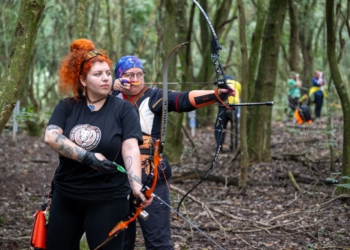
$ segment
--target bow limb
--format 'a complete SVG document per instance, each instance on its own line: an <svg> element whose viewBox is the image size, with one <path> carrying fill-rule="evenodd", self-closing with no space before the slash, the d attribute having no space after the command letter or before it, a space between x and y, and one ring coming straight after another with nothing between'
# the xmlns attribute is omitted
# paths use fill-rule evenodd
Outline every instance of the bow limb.
<svg viewBox="0 0 350 250"><path fill-rule="evenodd" d="M215 31L212 24L211 23L208 16L204 10L196 0L193 0L193 1L199 9L206 20L208 24L210 31L212 35L211 46L211 60L213 64L216 75L216 80L215 84L220 88L228 89L228 86L225 78L225 74L220 60L219 51L223 48L220 44ZM223 100L226 100L228 93L225 99Z"/></svg>
<svg viewBox="0 0 350 250"><path fill-rule="evenodd" d="M148 213L144 210L142 201L138 198L135 202L135 206L131 209L128 220L121 221L110 231L106 240L93 250L97 250L106 244L129 226L129 224L133 222L140 216L145 220L148 219ZM152 193L156 185L158 173L158 167L153 166L158 166L159 162L159 157L153 156L158 160L150 162L152 167L151 170L152 170L143 186L142 185L141 191L145 196L148 200L152 198ZM114 166L121 172L126 174L132 178L137 181L133 176L126 172L126 170L121 166L113 162ZM155 154L159 152L156 149L154 153ZM146 185L150 184L151 188ZM156 146L155 149L160 148Z"/></svg>
<svg viewBox="0 0 350 250"><path fill-rule="evenodd" d="M163 71L163 97L162 116L162 120L160 135L160 154L161 152L162 154L165 141L166 133L167 118L168 108L168 69L171 57L177 50L183 46L188 44L188 42L185 42L178 45L168 54L164 64Z"/></svg>
<svg viewBox="0 0 350 250"><path fill-rule="evenodd" d="M152 159L153 169L153 178L156 179L158 178L158 168L161 163L162 165L163 157L164 157L163 152L165 141L166 135L166 131L168 112L168 80L167 82L168 74L168 69L171 57L179 48L183 46L188 44L188 42L185 42L178 45L168 54L163 67L163 86L162 93L163 99L162 104L162 115L161 122L162 120L159 139L155 141L154 151ZM143 186L143 190L146 189L144 193L148 197L152 196L152 194L156 186L156 181L153 182L150 188L147 188L146 182Z"/></svg>
<svg viewBox="0 0 350 250"><path fill-rule="evenodd" d="M140 207L137 207L136 212L135 212L133 217L126 221L122 221L120 222L109 232L108 237L105 241L95 248L94 250L98 250L99 249L110 241L120 233L118 232L120 232L126 229L131 222L135 221L137 217L141 214L143 209L142 206L138 206Z"/></svg>

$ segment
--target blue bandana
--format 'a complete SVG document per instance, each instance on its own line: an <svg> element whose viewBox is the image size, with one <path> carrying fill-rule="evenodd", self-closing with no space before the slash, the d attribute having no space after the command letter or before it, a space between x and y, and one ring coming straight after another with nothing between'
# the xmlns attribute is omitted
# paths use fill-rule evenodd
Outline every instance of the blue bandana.
<svg viewBox="0 0 350 250"><path fill-rule="evenodd" d="M116 78L120 78L124 72L131 68L139 68L143 70L144 71L142 63L140 59L135 56L127 55L128 56L124 56L119 59L115 67L114 73Z"/></svg>

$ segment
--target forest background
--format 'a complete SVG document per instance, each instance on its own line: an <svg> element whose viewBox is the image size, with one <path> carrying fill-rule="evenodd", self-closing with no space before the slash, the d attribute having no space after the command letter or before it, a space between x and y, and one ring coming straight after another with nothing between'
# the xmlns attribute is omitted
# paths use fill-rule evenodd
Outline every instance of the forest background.
<svg viewBox="0 0 350 250"><path fill-rule="evenodd" d="M213 89L216 76L210 57L211 34L207 22L194 3L188 0L146 0L141 2L134 0L81 0L77 1L49 0L26 1L4 0L1 5L0 13L2 24L0 31L0 132L6 131L14 122L12 111L19 99L21 108L16 118L21 130L32 136L41 136L53 108L62 97L57 90L58 75L57 71L63 56L68 52L70 43L75 39L83 37L93 40L97 48L106 49L113 63L126 54L137 55L143 60L146 72L146 80L153 86L160 87L162 67L167 54L178 44L185 42L190 43L179 50L176 58L169 67L169 82L179 82L170 87L175 90ZM239 0L199 0L200 4L208 15L222 47L220 59L226 74L231 75L242 84L242 102L257 102L274 101L274 107L257 106L241 107L240 132L240 148L231 152L233 157L240 156L239 189L244 193L248 180L248 167L256 163L271 162L271 137L275 123L287 120L285 113L288 89L287 82L290 70L300 73L304 93L308 93L314 70L324 71L327 79L326 88L328 95L323 106L324 131L327 135L326 144L329 150L329 170L340 170L335 180L338 194L349 194L350 172L350 127L349 74L347 70L350 60L348 55L350 31L350 1L266 0L247 1ZM183 127L188 121L186 114L170 114L167 138L166 153L171 162L177 163L183 156ZM196 114L197 128L212 127L217 113L217 106L199 109ZM340 126L342 140L341 145L337 145L333 126ZM332 124L338 118L340 123Z"/></svg>

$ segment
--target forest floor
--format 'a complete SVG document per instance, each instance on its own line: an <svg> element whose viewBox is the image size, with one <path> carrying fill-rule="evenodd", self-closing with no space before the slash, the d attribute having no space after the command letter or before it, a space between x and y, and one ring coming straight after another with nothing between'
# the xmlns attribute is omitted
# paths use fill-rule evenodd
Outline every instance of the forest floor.
<svg viewBox="0 0 350 250"><path fill-rule="evenodd" d="M199 249L203 250L220 249L218 245L225 249L350 249L350 198L338 196L335 185L328 178L340 180L342 143L342 120L333 120L334 126L331 143L335 146L335 170L330 170L330 158L325 119L313 124L299 125L288 122L273 123L271 146L272 162L267 163L253 164L249 167L249 179L245 194L239 191L237 185L240 169L240 156L229 151L226 143L208 179L192 192L181 207L180 212L203 232L208 236L204 236L173 212L171 218L172 241L175 249ZM24 133L18 133L14 147L11 132L3 132L0 139L0 249L30 249L29 242L34 212L39 208L43 201L44 188L47 177L50 184L52 174L57 164L57 156L54 152L49 165L50 151L42 138L29 137ZM180 162L172 165L173 175L171 190L172 198L172 205L175 209L184 192L188 191L198 180L197 175L201 176L209 167L213 159L215 148L213 127L196 129L196 138L184 137L184 153ZM143 249L143 241L140 229L138 228L137 249ZM294 186L288 173L293 174L295 181Z"/></svg>

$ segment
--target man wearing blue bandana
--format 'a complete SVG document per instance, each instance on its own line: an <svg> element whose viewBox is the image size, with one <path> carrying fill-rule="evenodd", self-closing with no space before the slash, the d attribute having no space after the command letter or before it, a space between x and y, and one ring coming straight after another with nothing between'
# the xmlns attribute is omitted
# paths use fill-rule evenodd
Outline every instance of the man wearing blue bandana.
<svg viewBox="0 0 350 250"><path fill-rule="evenodd" d="M144 144L140 146L142 166L142 181L145 182L150 171L149 157L151 157L153 145L160 135L162 112L162 100L163 96L162 89L149 88L145 85L144 80L145 72L141 60L137 57L128 55L120 58L115 67L115 75L116 79L112 87L113 93L111 94L128 101L135 106L136 110L140 113L140 121ZM156 198L147 208L150 217L147 221L139 220L145 243L146 249L169 250L174 250L171 240L170 227L170 209ZM182 92L168 91L168 111L183 112L188 112L215 103L218 99L213 90L195 90L187 92ZM165 201L170 204L169 190L168 186L171 176L171 169L167 160L164 157L164 163L157 167L159 173L157 184L154 193L161 197ZM125 232L124 243L124 249L134 250L136 234L136 223L129 225ZM218 93L220 97L229 91L231 96L235 96L235 90L231 87L230 90L222 89L218 89Z"/></svg>

